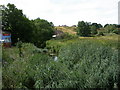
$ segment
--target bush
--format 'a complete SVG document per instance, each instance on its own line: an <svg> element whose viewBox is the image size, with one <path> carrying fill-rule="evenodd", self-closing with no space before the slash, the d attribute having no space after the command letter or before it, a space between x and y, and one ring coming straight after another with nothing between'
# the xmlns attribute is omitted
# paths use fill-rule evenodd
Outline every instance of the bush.
<svg viewBox="0 0 120 90"><path fill-rule="evenodd" d="M34 85L36 81L36 77L39 77L40 78L38 74L38 73L43 71L45 70L40 71L41 69L40 65L41 66L44 65L49 62L50 58L47 56L43 54L34 54L33 56L26 58L19 59L13 62L13 63L6 67L3 67L3 88L34 88Z"/></svg>
<svg viewBox="0 0 120 90"><path fill-rule="evenodd" d="M4 48L3 46L2 53L2 57L3 67L5 65L9 65L14 61L19 58L19 50L18 49L14 47L15 48Z"/></svg>
<svg viewBox="0 0 120 90"><path fill-rule="evenodd" d="M53 53L58 54L59 51L62 45L60 43L59 44L57 40L56 42L52 40L48 41L47 40L46 47L49 51L49 54Z"/></svg>
<svg viewBox="0 0 120 90"><path fill-rule="evenodd" d="M103 32L98 32L97 36L104 36Z"/></svg>
<svg viewBox="0 0 120 90"><path fill-rule="evenodd" d="M3 83L3 88L21 88L24 86L21 86L25 79L28 77L26 73L26 68L28 65L27 66L26 62L19 60L14 61L13 63L6 67L3 67L3 76L2 77L3 81L2 79Z"/></svg>
<svg viewBox="0 0 120 90"><path fill-rule="evenodd" d="M120 34L120 29L115 29L113 32L113 33L118 34Z"/></svg>

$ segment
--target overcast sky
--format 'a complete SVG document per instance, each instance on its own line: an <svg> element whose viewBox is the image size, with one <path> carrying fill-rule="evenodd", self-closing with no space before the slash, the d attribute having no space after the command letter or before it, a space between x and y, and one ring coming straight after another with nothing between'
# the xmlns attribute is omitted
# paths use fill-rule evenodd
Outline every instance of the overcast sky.
<svg viewBox="0 0 120 90"><path fill-rule="evenodd" d="M42 19L45 19L49 21L49 22L53 22L55 26L60 25L69 25L69 26L73 25L77 25L78 21L80 21L95 22L103 24L103 25L108 23L109 24L117 24L118 22L118 1L120 0L0 0L0 4L2 4L6 5L8 3L15 4L15 5L18 9L22 9L24 14L30 19L35 19L39 17Z"/></svg>

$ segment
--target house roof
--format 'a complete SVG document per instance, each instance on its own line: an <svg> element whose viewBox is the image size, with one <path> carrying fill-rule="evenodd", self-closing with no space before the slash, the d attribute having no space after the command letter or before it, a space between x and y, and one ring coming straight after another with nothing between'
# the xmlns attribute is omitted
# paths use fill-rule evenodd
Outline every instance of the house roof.
<svg viewBox="0 0 120 90"><path fill-rule="evenodd" d="M58 34L63 34L63 32L59 30L55 30L55 31L56 36Z"/></svg>

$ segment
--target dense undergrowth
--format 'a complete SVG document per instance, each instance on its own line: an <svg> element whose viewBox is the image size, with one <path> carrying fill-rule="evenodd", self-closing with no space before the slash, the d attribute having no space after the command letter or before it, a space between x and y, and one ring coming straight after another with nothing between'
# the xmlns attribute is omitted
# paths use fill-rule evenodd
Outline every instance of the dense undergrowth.
<svg viewBox="0 0 120 90"><path fill-rule="evenodd" d="M26 89L35 88L115 88L120 87L120 81L119 83L120 73L119 66L120 64L118 60L118 50L119 48L117 39L113 38L114 39L108 39L103 37L101 38L93 37L95 38L77 38L69 40L51 40L47 42L47 46L48 52L41 52L44 50L38 48L33 45L29 43L23 43L21 49L22 55L20 56L19 54L20 52L18 47L7 48L3 48L3 88L28 88ZM57 53L58 57L58 61L54 61L52 57L50 57L48 53Z"/></svg>
<svg viewBox="0 0 120 90"><path fill-rule="evenodd" d="M90 37L81 37L77 38L77 37L70 39L66 39L68 40L64 39L54 40L55 39L47 41L46 44L46 48L48 48L50 52L54 53L59 54L60 47L61 49L62 47L67 45L71 43L79 42L83 43L81 42L88 41L92 41L90 42L101 44L101 43L106 46L110 46L112 48L119 49L120 42L118 41L119 35L115 35L111 36L104 36Z"/></svg>

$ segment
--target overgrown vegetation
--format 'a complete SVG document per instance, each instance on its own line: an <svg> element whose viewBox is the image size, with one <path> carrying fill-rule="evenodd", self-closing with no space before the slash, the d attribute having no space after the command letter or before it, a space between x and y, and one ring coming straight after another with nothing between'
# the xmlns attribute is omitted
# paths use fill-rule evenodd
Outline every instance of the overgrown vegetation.
<svg viewBox="0 0 120 90"><path fill-rule="evenodd" d="M54 27L53 23L42 19L38 18L34 20L29 20L22 12L22 10L17 9L14 4L9 4L3 8L3 30L11 31L12 35L12 41L15 46L13 46L10 48L2 48L2 70L0 69L0 74L2 72L2 88L20 88L24 89L24 88L28 89L41 88L111 88L120 88L120 65L118 57L120 46L119 48L120 43L118 41L120 29L117 25L113 24L107 24L103 27L101 24L84 22L85 21L79 21L77 27L75 26L69 27L65 25L65 26ZM55 34L55 30L62 31L62 33L56 33L56 37L52 38L52 35ZM56 61L54 57L58 57Z"/></svg>
<svg viewBox="0 0 120 90"><path fill-rule="evenodd" d="M46 53L42 52L38 52L39 50L38 48L31 44L22 44L22 48L21 48L23 55L21 58L19 55L19 51L18 47L9 48L9 49L4 48L3 51L3 60L5 61L3 64L3 88L29 88L27 89L34 88L114 88L118 87L117 85L119 81L119 73L118 52L118 47L117 45L118 43L114 36L114 44L111 39L105 40L104 37L91 39L89 37L87 38L79 38L71 40L61 41L63 40L53 40L54 43L48 44L51 46L53 45L57 47L59 46L59 50L58 59L57 61L54 61L52 57L51 57Z"/></svg>
<svg viewBox="0 0 120 90"><path fill-rule="evenodd" d="M118 61L118 51L116 50L111 49L110 47L104 46L104 45L97 42L90 41L86 40L86 41L79 42L71 44L68 46L64 46L66 47L62 48L59 54L59 58L60 62L61 62L67 66L69 70L73 71L76 75L76 78L75 76L73 81L72 79L73 86L74 85L73 87L84 88L113 88L115 83L117 83L118 79L118 76L115 76L119 74L119 69L118 71L119 66Z"/></svg>

